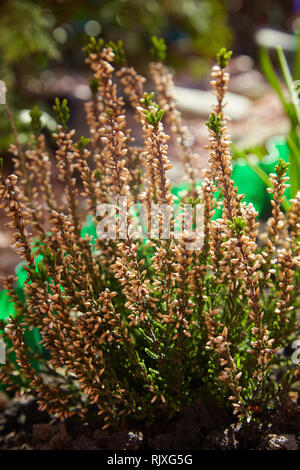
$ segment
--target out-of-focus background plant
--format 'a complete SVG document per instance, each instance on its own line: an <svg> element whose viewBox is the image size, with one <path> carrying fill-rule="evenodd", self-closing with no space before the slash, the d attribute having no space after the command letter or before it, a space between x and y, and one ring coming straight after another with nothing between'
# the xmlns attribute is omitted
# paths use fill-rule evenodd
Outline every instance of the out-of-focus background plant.
<svg viewBox="0 0 300 470"><path fill-rule="evenodd" d="M0 57L1 80L5 80L9 94L9 100L11 107L15 110L21 111L26 105L30 105L30 98L26 92L26 88L25 83L28 78L47 66L49 60L58 60L60 56L55 39L53 38L52 31L53 22L46 12L43 6L35 2L19 0L9 0L1 2ZM0 132L1 132L0 146L3 147L11 142L10 128L8 122L1 118ZM22 120L17 123L21 125Z"/></svg>
<svg viewBox="0 0 300 470"><path fill-rule="evenodd" d="M277 46L276 50L279 67L280 76L276 71L271 59L269 50L265 47L260 48L260 57L261 67L267 80L276 93L282 105L284 111L289 122L289 127L287 135L277 140L274 146L278 154L284 154L285 160L290 162L290 167L289 173L290 179L290 190L287 191L288 196L294 198L300 189L300 139L299 135L300 117L300 95L299 91L300 87L300 34L298 34L296 54L292 70L290 69L285 55L281 46ZM235 156L244 158L248 165L257 175L266 186L270 186L270 182L268 176L268 171L273 170L275 160L267 161L267 149L262 146L255 147L242 151L233 145L233 149ZM258 157L258 164L251 161L249 157L252 153ZM289 203L285 200L285 208L288 208ZM280 83L282 78L283 84Z"/></svg>
<svg viewBox="0 0 300 470"><path fill-rule="evenodd" d="M108 40L122 40L126 46L128 61L143 72L149 60L150 37L154 35L165 38L168 48L167 64L178 71L178 79L189 86L194 84L207 75L212 60L222 46L232 46L235 53L256 57L257 51L254 38L256 30L263 25L292 31L296 27L298 0L290 0L283 2L279 0L256 1L248 2L244 0L150 0L144 3L137 0L70 0L60 1L3 0L0 6L1 21L0 42L0 51L1 79L7 81L9 105L17 112L30 108L33 98L35 102L40 98L42 110L50 110L49 101L53 96L71 94L75 81L81 85L80 74L85 72L82 66L81 46L86 42L87 36L101 36ZM9 128L1 121L0 148L5 149L10 138ZM29 120L27 113L16 114L18 128L25 132ZM76 87L75 100L87 98L87 91L81 86Z"/></svg>
<svg viewBox="0 0 300 470"><path fill-rule="evenodd" d="M121 39L125 42L129 60L139 64L142 69L149 59L150 36L155 35L164 36L169 46L168 63L177 68L182 67L187 56L191 58L188 68L199 76L207 72L210 61L221 45L228 45L232 37L230 29L226 22L227 17L225 5L219 0L179 0L175 2L152 0L141 2L137 0L118 0L54 1L6 0L1 3L0 10L1 16L0 51L1 79L7 83L9 104L15 110L18 128L26 132L28 118L28 114L17 112L30 107L31 99L44 98L41 84L37 82L39 77L53 84L55 77L48 70L49 62L59 68L80 70L82 66L81 46L86 40L87 36L101 35L112 40ZM0 126L1 135L0 148L5 148L11 138L8 126L2 122ZM60 90L52 90L54 94Z"/></svg>

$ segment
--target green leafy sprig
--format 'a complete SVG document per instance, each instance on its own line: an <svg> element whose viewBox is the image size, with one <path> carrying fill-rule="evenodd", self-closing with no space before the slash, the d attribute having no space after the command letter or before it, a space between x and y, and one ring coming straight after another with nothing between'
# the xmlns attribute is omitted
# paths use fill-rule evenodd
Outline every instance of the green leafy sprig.
<svg viewBox="0 0 300 470"><path fill-rule="evenodd" d="M54 113L55 111L57 121L65 128L66 128L70 117L70 110L68 106L68 102L66 98L61 101L60 102L59 98L55 98L55 104L53 107Z"/></svg>
<svg viewBox="0 0 300 470"><path fill-rule="evenodd" d="M161 62L164 62L166 58L166 54L167 48L165 42L163 38L157 38L156 36L152 36L151 40L152 48L151 46L150 52L154 59L155 59Z"/></svg>

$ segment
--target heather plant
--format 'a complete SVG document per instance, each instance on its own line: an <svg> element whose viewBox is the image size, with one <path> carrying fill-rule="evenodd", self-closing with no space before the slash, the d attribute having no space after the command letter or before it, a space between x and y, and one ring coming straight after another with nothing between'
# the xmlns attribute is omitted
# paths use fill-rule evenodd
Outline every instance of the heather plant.
<svg viewBox="0 0 300 470"><path fill-rule="evenodd" d="M24 287L25 301L17 296L14 277L7 278L4 284L15 307L15 314L2 323L2 338L11 352L0 372L1 381L10 389L36 394L41 409L63 420L73 415L85 417L98 414L103 429L129 416L151 422L163 415L170 418L189 405L200 400L232 408L237 417L250 421L258 410L278 407L297 385L300 368L285 351L299 338L300 256L300 193L295 198L286 214L281 209L287 182L287 165L281 160L271 176L272 216L259 239L259 225L253 205L244 203L233 182L229 139L224 104L229 75L226 69L231 54L223 48L218 55L218 65L213 66L211 83L216 97L216 105L207 122L209 137L209 167L202 179L201 190L196 183L199 178L193 163L196 157L189 146L188 131L176 106L172 90L172 75L160 61L150 62L150 72L156 91L155 95L144 90L146 80L125 63L121 44L106 44L101 40L92 39L85 49L88 64L93 72L91 82L92 98L86 105L87 122L90 129L90 138L77 136L68 126L70 112L67 101L56 100L54 110L59 124L54 135L58 176L64 187L66 206L60 209L51 184L52 164L39 121L40 117L37 107L31 113L33 134L25 149L17 143L9 148L14 155L15 173L0 179L1 208L6 211L13 234L12 245L23 259L27 278ZM171 229L176 225L171 210L174 200L167 175L171 165L168 159L168 138L164 124L175 138L178 152L189 182L189 189L179 202L203 206L203 227L193 230L183 221L179 236L135 238L130 227L137 217L130 209L139 202L150 210L153 204L166 207ZM114 206L113 220L118 234L122 227L122 237L83 236L85 214L92 216L95 226L103 225L108 229L109 222L99 207ZM143 145L137 146L127 124L125 102L115 82L119 81L140 125ZM26 329L39 331L41 342L35 349L26 339ZM117 202L125 197L128 225L124 225ZM190 243L202 236L202 245L192 249ZM158 215L158 229L163 230L164 219ZM216 220L215 210L221 206L222 216ZM154 41L152 46L163 50L161 41ZM214 197L219 189L222 198Z"/></svg>

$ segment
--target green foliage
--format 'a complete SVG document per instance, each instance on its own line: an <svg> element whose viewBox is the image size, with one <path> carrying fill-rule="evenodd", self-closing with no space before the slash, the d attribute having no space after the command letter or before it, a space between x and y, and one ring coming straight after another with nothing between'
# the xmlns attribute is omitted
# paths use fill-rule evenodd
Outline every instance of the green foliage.
<svg viewBox="0 0 300 470"><path fill-rule="evenodd" d="M221 116L217 116L215 112L212 112L209 117L207 122L206 123L207 127L212 131L218 136L220 136L221 132L222 123Z"/></svg>
<svg viewBox="0 0 300 470"><path fill-rule="evenodd" d="M83 50L87 56L92 53L96 54L100 52L104 46L104 40L101 38L97 39L94 37L90 37L88 42L83 48Z"/></svg>
<svg viewBox="0 0 300 470"><path fill-rule="evenodd" d="M90 37L88 42L83 48L83 50L87 56L92 53L96 54L100 52L103 47L111 48L114 54L114 65L118 67L126 64L126 58L122 40L118 40L117 42L111 41L105 44L104 40L101 38L97 39L93 37ZM93 83L93 90L95 87L95 83Z"/></svg>
<svg viewBox="0 0 300 470"><path fill-rule="evenodd" d="M159 109L159 107L156 103L152 101L154 97L154 93L153 92L149 94L145 92L143 97L140 101L144 108L144 113L146 117L146 121L150 124L156 129L158 127L159 123L162 119L164 114L164 110L163 109Z"/></svg>
<svg viewBox="0 0 300 470"><path fill-rule="evenodd" d="M156 36L152 36L151 41L152 46L150 50L151 55L153 56L155 60L157 60L161 62L164 62L166 58L166 54L167 48L165 42L163 38L157 38Z"/></svg>
<svg viewBox="0 0 300 470"><path fill-rule="evenodd" d="M117 42L111 41L105 44L104 40L101 38L96 39L95 37L90 37L88 42L83 48L84 53L88 56L89 54L93 53L97 54L101 51L103 47L111 48L114 54L114 66L121 66L126 64L126 58L122 40L118 40ZM96 85L95 81L91 83L93 87L92 91L94 92Z"/></svg>
<svg viewBox="0 0 300 470"><path fill-rule="evenodd" d="M149 107L154 106L153 101L152 101L154 97L154 92L152 92L149 94L146 92L145 91L143 98L141 98L141 102L145 107L146 108L151 108Z"/></svg>
<svg viewBox="0 0 300 470"><path fill-rule="evenodd" d="M93 0L88 0L85 4L86 8L92 3L93 12L89 16L101 23L101 36L112 38L122 38L127 47L128 61L140 65L140 69L145 66L149 58L149 37L155 36L157 37L174 38L174 32L185 36L185 47L190 58L187 64L184 54L179 53L176 38L168 44L168 55L167 60L169 64L177 68L188 67L198 75L206 73L210 62L222 45L229 45L232 35L227 23L227 8L222 0L178 0L174 2L155 0L150 0L144 3L139 0L103 0L95 7ZM76 11L76 4L72 8Z"/></svg>
<svg viewBox="0 0 300 470"><path fill-rule="evenodd" d="M146 121L150 124L155 128L157 128L159 124L160 120L161 121L164 114L164 110L160 109L156 109L149 112L148 110L144 110L144 113L146 117Z"/></svg>
<svg viewBox="0 0 300 470"><path fill-rule="evenodd" d="M112 48L114 55L114 65L117 66L122 66L126 64L126 59L125 52L123 46L123 41L121 40L116 41L118 42L110 41L106 44L106 47L108 47Z"/></svg>
<svg viewBox="0 0 300 470"><path fill-rule="evenodd" d="M300 188L300 138L299 134L300 118L300 108L299 101L295 100L294 81L298 79L299 71L297 65L299 63L300 51L300 34L299 32L298 43L298 47L295 60L294 75L292 75L283 51L281 47L276 48L278 62L283 79L288 92L288 98L279 77L272 63L269 52L266 48L261 48L260 53L260 60L262 69L268 81L278 96L285 112L290 121L290 129L286 139L290 152L289 158L290 166L290 186L291 196L295 197ZM268 175L257 165L250 164L253 169L267 186L269 186L268 179ZM243 152L239 150L238 152L241 157L246 159L249 164L248 152ZM287 210L290 204L284 202L285 207Z"/></svg>
<svg viewBox="0 0 300 470"><path fill-rule="evenodd" d="M67 99L63 99L61 103L59 99L60 98L55 98L55 104L53 107L54 113L55 111L57 121L65 128L66 127L70 117L70 112Z"/></svg>
<svg viewBox="0 0 300 470"><path fill-rule="evenodd" d="M219 52L217 53L217 57L218 65L223 69L227 67L229 60L232 54L232 52L231 50L227 51L226 48L221 48Z"/></svg>
<svg viewBox="0 0 300 470"><path fill-rule="evenodd" d="M79 151L83 151L84 148L89 144L90 140L89 138L84 138L86 137L81 136L79 141L76 145L76 147L77 147Z"/></svg>
<svg viewBox="0 0 300 470"><path fill-rule="evenodd" d="M289 163L284 161L284 160L280 158L278 164L277 166L276 164L275 170L276 174L280 177L284 176L287 171L288 168L290 164Z"/></svg>
<svg viewBox="0 0 300 470"><path fill-rule="evenodd" d="M191 205L194 208L199 204L201 203L200 198L196 198L190 197L187 199L187 204ZM184 203L180 203L180 206L183 207L186 205Z"/></svg>
<svg viewBox="0 0 300 470"><path fill-rule="evenodd" d="M237 237L239 237L244 234L244 229L246 225L246 221L241 217L233 217L232 221L228 221L227 223L230 229L234 232Z"/></svg>
<svg viewBox="0 0 300 470"><path fill-rule="evenodd" d="M1 20L0 43L0 62L2 70L6 74L13 74L12 67L22 61L24 68L26 68L28 60L31 66L35 65L35 56L42 54L47 58L59 58L60 54L56 44L51 34L51 22L42 6L29 0L11 0L3 3L1 7Z"/></svg>
<svg viewBox="0 0 300 470"><path fill-rule="evenodd" d="M52 35L53 21L49 12L38 2L34 2L30 0L6 0L1 3L0 53L0 65L1 75L0 79L5 81L7 88L7 100L14 115L22 109L27 109L31 107L31 102L24 97L24 84L40 70L45 69L49 61L58 59L62 56ZM12 141L12 134L10 128L7 123L2 114L0 122L0 150L7 149L7 144ZM27 129L18 122L18 128L24 133L29 134Z"/></svg>
<svg viewBox="0 0 300 470"><path fill-rule="evenodd" d="M94 96L97 94L99 87L100 86L99 83L98 79L94 77L92 77L89 82L89 84L91 91Z"/></svg>
<svg viewBox="0 0 300 470"><path fill-rule="evenodd" d="M44 265L48 266L51 268L55 267L57 259L57 254L56 252L52 252L50 248L48 247L41 249L41 254L43 257L43 261Z"/></svg>
<svg viewBox="0 0 300 470"><path fill-rule="evenodd" d="M37 106L34 106L30 112L31 122L31 126L34 133L34 134L38 135L40 133L42 125L41 123L41 119L42 113Z"/></svg>

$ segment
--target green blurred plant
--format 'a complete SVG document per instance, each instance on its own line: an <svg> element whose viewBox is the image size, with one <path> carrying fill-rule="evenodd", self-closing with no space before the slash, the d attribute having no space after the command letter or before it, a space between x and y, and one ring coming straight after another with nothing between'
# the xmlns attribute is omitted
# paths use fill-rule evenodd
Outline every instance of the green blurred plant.
<svg viewBox="0 0 300 470"><path fill-rule="evenodd" d="M35 66L47 59L56 59L61 56L56 46L56 43L51 34L51 22L47 16L45 10L35 2L28 0L23 1L17 0L8 0L1 3L0 55L1 76L8 84L20 79L16 74L21 69L24 73L24 70L29 71Z"/></svg>
<svg viewBox="0 0 300 470"><path fill-rule="evenodd" d="M279 45L276 49L279 67L283 78L286 89L283 86L271 60L270 53L267 48L261 48L260 53L260 60L262 69L269 83L275 91L281 102L284 110L290 122L290 127L289 132L286 137L286 142L289 149L289 155L290 169L289 173L290 179L290 191L291 197L294 197L300 189L300 136L299 132L300 126L300 112L299 97L296 96L295 82L300 79L300 33L298 36L298 42L293 73L290 69L283 51ZM234 150L237 156L244 158L251 167L259 176L266 186L270 186L270 182L268 174L258 165L250 161L249 154L254 153L261 159L266 153L260 149L250 149L244 152L235 147ZM285 200L285 208L289 208L289 203Z"/></svg>
<svg viewBox="0 0 300 470"><path fill-rule="evenodd" d="M66 16L66 9L73 11L73 16L82 20L90 17L99 22L102 36L117 40L121 37L126 45L128 59L135 64L139 62L141 68L147 65L149 45L149 37L155 36L159 37L163 36L168 44L168 63L175 67L186 67L197 76L202 75L208 71L210 61L223 44L227 45L231 42L232 34L227 24L227 8L221 0L179 0L172 2L165 0L150 0L144 3L137 0L103 0L100 7L95 6L95 2L89 1L79 6L70 1L64 2L64 6L58 6L61 16ZM187 54L190 59L187 64L185 58Z"/></svg>
<svg viewBox="0 0 300 470"><path fill-rule="evenodd" d="M156 36L152 36L151 40L152 44L152 48L151 48L150 52L154 58L155 59L162 62L166 59L166 46L165 41L161 38L157 38Z"/></svg>
<svg viewBox="0 0 300 470"><path fill-rule="evenodd" d="M52 23L45 9L36 2L28 0L6 0L1 3L0 53L0 79L5 81L7 88L7 99L14 114L16 109L21 109L29 105L24 98L24 78L28 78L36 73L37 69L45 67L50 59L58 59L60 55L57 45L51 34ZM9 141L11 141L10 129L5 119L1 119L0 130L0 148L6 148Z"/></svg>
<svg viewBox="0 0 300 470"><path fill-rule="evenodd" d="M232 55L232 51L231 50L227 51L226 48L222 48L217 54L217 59L218 63L221 68L226 68L230 59Z"/></svg>
<svg viewBox="0 0 300 470"><path fill-rule="evenodd" d="M173 67L185 67L198 76L207 72L210 60L216 53L222 44L228 44L231 40L231 33L226 23L227 17L226 7L221 0L179 0L175 2L151 0L145 4L137 0L112 0L76 2L70 0L49 2L45 0L32 1L28 0L7 0L1 3L0 62L2 73L0 79L6 81L8 89L7 99L15 116L15 109L30 108L31 103L24 99L24 82L34 74L37 68L45 68L49 59L56 59L60 57L56 42L53 37L52 29L58 27L66 31L66 40L62 54L67 54L80 65L81 56L77 52L78 41L85 40L85 25L92 18L99 23L101 34L115 41L107 44L114 45L115 65L124 65L124 58L121 37L126 44L128 58L133 64L139 62L140 69L146 66L149 56L149 36L163 36L170 47L167 60ZM0 130L0 148L6 149L11 137L9 128L2 119ZM163 59L164 51L160 49L160 60ZM21 122L17 122L19 130L22 130ZM189 61L184 60L189 56Z"/></svg>
<svg viewBox="0 0 300 470"><path fill-rule="evenodd" d="M280 68L288 94L285 93L280 81L271 61L269 52L266 48L262 48L260 53L262 69L270 84L276 92L282 104L286 114L290 121L290 131L286 138L290 151L290 161L291 167L290 174L291 194L293 198L300 188L300 139L299 135L300 117L300 107L298 101L294 99L293 100L294 90L293 82L299 79L299 72L300 40L298 37L298 46L296 55L294 73L291 72L282 48L278 46L276 49L278 60Z"/></svg>

